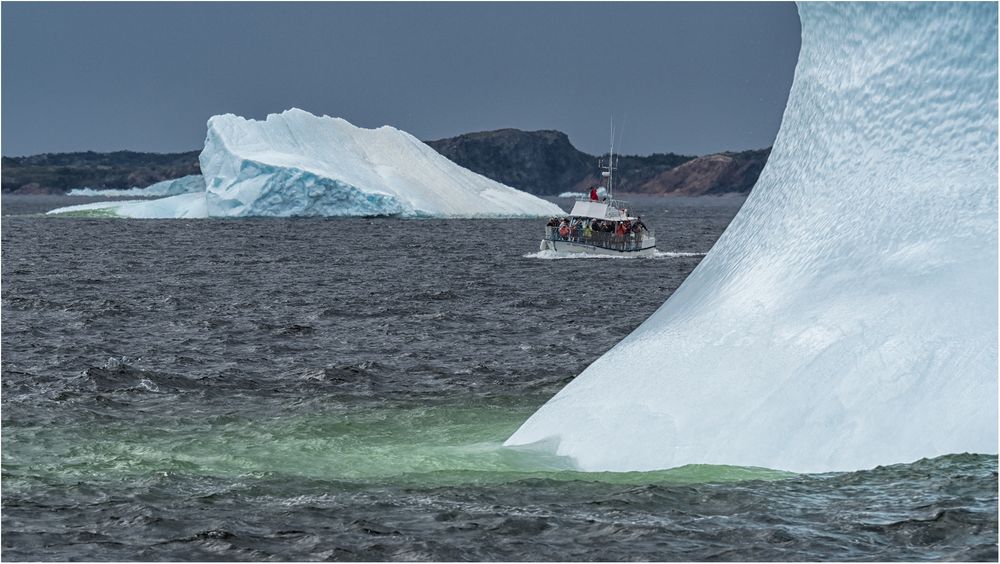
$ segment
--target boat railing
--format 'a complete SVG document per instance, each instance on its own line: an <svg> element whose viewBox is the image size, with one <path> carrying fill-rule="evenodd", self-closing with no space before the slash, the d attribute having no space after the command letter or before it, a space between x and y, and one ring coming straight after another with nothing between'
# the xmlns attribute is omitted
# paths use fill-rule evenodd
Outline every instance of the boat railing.
<svg viewBox="0 0 1000 564"><path fill-rule="evenodd" d="M620 210L625 210L630 209L629 201L621 200L612 198L610 202L612 208L616 208Z"/></svg>
<svg viewBox="0 0 1000 564"><path fill-rule="evenodd" d="M546 240L578 243L612 250L625 251L641 250L643 241L655 239L655 233L651 230L643 230L637 233L631 232L624 235L600 231L592 231L588 236L584 230L580 229L573 230L565 237L559 234L559 227L545 226L545 236Z"/></svg>

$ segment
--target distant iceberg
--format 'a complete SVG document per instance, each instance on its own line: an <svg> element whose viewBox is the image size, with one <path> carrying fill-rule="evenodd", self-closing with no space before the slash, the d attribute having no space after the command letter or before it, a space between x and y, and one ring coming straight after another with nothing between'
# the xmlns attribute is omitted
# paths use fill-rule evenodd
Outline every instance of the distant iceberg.
<svg viewBox="0 0 1000 564"><path fill-rule="evenodd" d="M103 215L140 218L217 217L368 216L459 218L490 217L536 217L562 214L559 207L540 198L486 178L456 164L406 132L387 126L372 130L356 127L343 119L316 116L297 108L270 115L264 121L250 120L230 114L210 117L205 145L200 157L204 188L158 200L95 203L56 209L49 214ZM160 188L166 190L197 189L196 176L190 181ZM154 195L149 192L122 191L125 196Z"/></svg>
<svg viewBox="0 0 1000 564"><path fill-rule="evenodd" d="M196 192L204 192L206 188L204 178L200 175L190 175L179 178L162 181L143 188L137 187L126 189L104 189L82 188L72 189L67 195L71 196L108 197L161 197Z"/></svg>

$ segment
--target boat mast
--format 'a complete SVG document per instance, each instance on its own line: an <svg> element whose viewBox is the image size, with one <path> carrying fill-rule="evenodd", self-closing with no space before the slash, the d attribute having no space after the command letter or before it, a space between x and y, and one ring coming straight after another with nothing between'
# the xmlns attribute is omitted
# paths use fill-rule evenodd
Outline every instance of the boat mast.
<svg viewBox="0 0 1000 564"><path fill-rule="evenodd" d="M602 176L607 179L607 194L608 199L612 199L613 195L613 172L615 168L614 165L614 132L613 117L612 115L611 126L610 146L607 163L605 164L600 163L601 159L598 159L602 169Z"/></svg>
<svg viewBox="0 0 1000 564"><path fill-rule="evenodd" d="M613 198L613 171L615 170L614 161L614 131L613 114L611 117L611 124L610 147L606 164L603 159L599 157L598 162L602 178L607 179L606 187L607 191L607 199L610 200Z"/></svg>

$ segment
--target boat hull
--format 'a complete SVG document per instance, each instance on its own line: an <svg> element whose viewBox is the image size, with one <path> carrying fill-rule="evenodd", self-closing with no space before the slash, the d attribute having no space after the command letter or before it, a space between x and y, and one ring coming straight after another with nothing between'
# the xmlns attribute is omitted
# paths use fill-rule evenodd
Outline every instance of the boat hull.
<svg viewBox="0 0 1000 564"><path fill-rule="evenodd" d="M646 246L644 248L633 250L617 250L576 242L560 240L553 240L543 239L540 244L540 251L552 251L564 253L571 253L612 256L633 257L654 256L657 251L654 245Z"/></svg>

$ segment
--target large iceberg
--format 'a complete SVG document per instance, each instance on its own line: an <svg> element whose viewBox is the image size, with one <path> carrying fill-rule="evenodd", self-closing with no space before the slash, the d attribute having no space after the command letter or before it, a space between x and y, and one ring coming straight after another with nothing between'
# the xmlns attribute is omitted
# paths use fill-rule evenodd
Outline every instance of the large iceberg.
<svg viewBox="0 0 1000 564"><path fill-rule="evenodd" d="M93 203L52 210L50 214L87 214L132 217L379 216L465 218L480 217L534 217L561 214L560 208L552 203L481 176L450 161L408 133L386 126L376 129L359 128L342 119L316 116L295 108L257 122L230 114L209 118L208 132L200 160L204 188L200 191L172 196L161 200Z"/></svg>
<svg viewBox="0 0 1000 564"><path fill-rule="evenodd" d="M658 311L618 345L597 360L524 423L505 444L551 451L571 458L582 470L651 470L698 463L754 466L805 472L850 470L959 452L997 453L997 5L993 3L801 3L802 47L782 125L768 163L745 205L709 254Z"/></svg>

